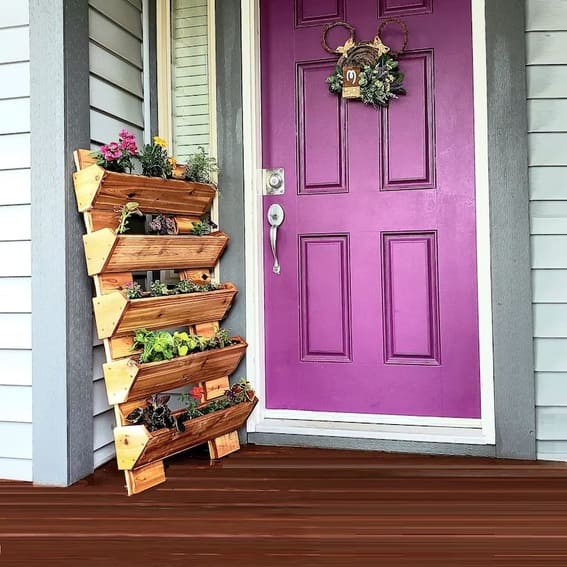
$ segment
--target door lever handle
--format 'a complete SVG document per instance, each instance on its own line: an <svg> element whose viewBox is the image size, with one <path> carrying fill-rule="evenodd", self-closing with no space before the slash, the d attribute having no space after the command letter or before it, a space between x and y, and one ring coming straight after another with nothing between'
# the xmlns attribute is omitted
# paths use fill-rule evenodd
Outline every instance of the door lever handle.
<svg viewBox="0 0 567 567"><path fill-rule="evenodd" d="M272 204L268 210L267 216L270 227L270 243L273 256L274 259L273 272L279 275L281 270L277 255L277 234L278 228L283 223L285 214L283 208L278 204Z"/></svg>

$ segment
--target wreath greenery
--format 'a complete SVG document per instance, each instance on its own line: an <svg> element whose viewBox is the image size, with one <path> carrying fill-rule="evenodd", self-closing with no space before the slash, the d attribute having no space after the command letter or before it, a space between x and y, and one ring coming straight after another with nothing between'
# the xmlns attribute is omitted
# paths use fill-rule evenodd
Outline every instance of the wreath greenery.
<svg viewBox="0 0 567 567"><path fill-rule="evenodd" d="M388 106L390 100L406 94L406 90L403 86L404 74L400 71L397 59L388 52L379 56L375 63L371 65L364 65L361 70L359 81L362 102L373 107L383 107ZM334 72L327 79L328 86L330 93L341 95L343 86L343 70L341 66L337 65Z"/></svg>

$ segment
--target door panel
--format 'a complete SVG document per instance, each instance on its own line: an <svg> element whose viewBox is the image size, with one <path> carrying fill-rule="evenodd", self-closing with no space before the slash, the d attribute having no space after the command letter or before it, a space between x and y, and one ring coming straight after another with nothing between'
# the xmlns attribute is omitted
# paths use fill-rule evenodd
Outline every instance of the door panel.
<svg viewBox="0 0 567 567"><path fill-rule="evenodd" d="M266 222L265 247L266 396L267 408L375 414L478 418L480 414L475 215L471 0L262 0L261 5L263 168L285 168L286 194L264 198L266 209L273 202L284 206L286 218L277 235L281 275L274 274ZM342 100L328 92L325 80L337 62L320 47L323 25L343 18L356 28L358 40L371 40L379 26L378 16L403 16L410 30L408 50L401 58L408 95L392 102L389 108L378 111L359 102ZM395 26L387 27L382 39L395 50L402 38ZM337 44L347 39L338 32L331 39Z"/></svg>

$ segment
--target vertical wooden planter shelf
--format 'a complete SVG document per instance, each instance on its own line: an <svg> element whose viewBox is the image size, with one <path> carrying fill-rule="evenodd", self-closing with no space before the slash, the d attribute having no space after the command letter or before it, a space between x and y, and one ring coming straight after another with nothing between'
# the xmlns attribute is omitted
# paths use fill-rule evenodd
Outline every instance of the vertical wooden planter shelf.
<svg viewBox="0 0 567 567"><path fill-rule="evenodd" d="M145 404L146 398L153 394L192 384L203 386L206 401L222 396L229 385L228 376L234 372L248 347L243 337L233 337L233 344L225 348L201 352L160 362L140 363L132 348L134 331L139 328L156 329L187 327L189 331L208 336L212 335L228 312L238 291L232 283L223 284L216 291L128 300L122 290L134 281L133 273L137 271L176 269L187 279L206 282L229 242L229 237L220 231L204 236L116 235L116 209L130 201L136 201L143 213L183 215L189 222L198 220L211 208L216 189L211 185L109 172L94 164L87 150L78 150L75 155L77 170L73 177L79 212L84 213L86 232L83 238L88 272L94 279L96 294L93 304L98 337L104 341L107 362L103 366L109 404L114 406L117 425L114 433L118 466L125 472L128 495L135 494L165 481L164 458L207 442L212 459L220 458L239 449L237 430L245 424L257 401L247 402L185 422L185 431L169 430L148 431L143 425L127 425L125 418L130 411Z"/></svg>

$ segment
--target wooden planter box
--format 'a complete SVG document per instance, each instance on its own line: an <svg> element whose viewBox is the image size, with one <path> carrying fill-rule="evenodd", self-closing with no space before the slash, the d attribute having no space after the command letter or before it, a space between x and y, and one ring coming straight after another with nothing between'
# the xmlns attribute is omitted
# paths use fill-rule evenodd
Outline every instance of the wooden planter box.
<svg viewBox="0 0 567 567"><path fill-rule="evenodd" d="M216 194L215 186L209 184L189 182L175 179L164 179L131 174L110 172L95 164L74 173L73 177L75 190L79 211L84 212L92 208L112 210L123 205L129 201L138 202L142 213L181 214L185 216L201 217L210 209Z"/></svg>
<svg viewBox="0 0 567 567"><path fill-rule="evenodd" d="M216 349L193 354L166 361L147 363L139 363L130 358L103 364L104 375L108 398L111 405L123 403L127 401L143 399L153 393L167 390L198 382L224 377L234 372L245 353L247 346L246 342L240 337L233 337L238 343L222 349Z"/></svg>
<svg viewBox="0 0 567 567"><path fill-rule="evenodd" d="M233 284L229 283L223 285L221 289L216 291L174 295L161 297L151 297L132 300L126 299L120 291L94 298L93 301L98 337L104 339L113 336L131 333L140 328L156 329L221 321L226 315L237 292L236 288Z"/></svg>
<svg viewBox="0 0 567 567"><path fill-rule="evenodd" d="M104 273L132 272L159 269L177 269L214 268L229 241L229 236L219 231L206 236L116 235L111 229L105 228L83 236L88 274L92 276Z"/></svg>
<svg viewBox="0 0 567 567"><path fill-rule="evenodd" d="M162 429L151 433L142 425L121 426L114 429L118 468L130 471L176 454L236 430L243 426L258 401L256 397L252 402L247 402L194 419L185 422L186 431L180 432L175 429Z"/></svg>

